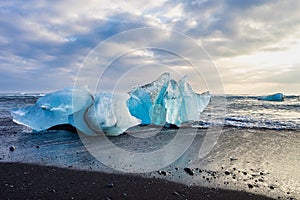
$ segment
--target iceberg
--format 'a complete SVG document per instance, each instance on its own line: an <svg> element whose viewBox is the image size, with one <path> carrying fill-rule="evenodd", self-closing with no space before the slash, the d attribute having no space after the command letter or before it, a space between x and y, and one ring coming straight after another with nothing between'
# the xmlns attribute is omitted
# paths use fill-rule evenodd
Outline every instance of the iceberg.
<svg viewBox="0 0 300 200"><path fill-rule="evenodd" d="M198 121L200 118L200 113L206 108L210 101L211 96L209 92L198 94L193 91L186 77L177 82L170 78L170 73L164 73L156 80L143 86L134 88L127 94L117 94L101 92L93 95L90 93L87 87L69 87L59 91L47 94L39 98L34 105L22 108L15 108L11 110L11 114L15 122L29 127L36 131L42 131L58 125L70 124L75 127L78 131L87 135L97 135L104 132L106 135L115 136L122 134L129 128L141 124L143 125L152 124L164 126L169 124L179 126L183 123L191 121Z"/></svg>
<svg viewBox="0 0 300 200"><path fill-rule="evenodd" d="M208 91L201 94L195 93L190 85L187 81L187 77L186 76L184 77L179 82L179 87L181 91L183 99L183 104L181 114L182 121L186 122L191 121L198 121L200 117L200 115L208 105L210 101L211 97L211 95Z"/></svg>
<svg viewBox="0 0 300 200"><path fill-rule="evenodd" d="M264 96L262 96L258 97L258 100L273 101L284 101L284 95L281 93L277 93L275 94Z"/></svg>
<svg viewBox="0 0 300 200"><path fill-rule="evenodd" d="M137 118L141 119L143 124L151 124L160 125L171 124L179 126L183 123L193 121L198 121L200 118L200 113L206 108L209 103L212 95L208 92L200 94L195 93L190 85L187 81L187 77L185 75L178 83L174 80L170 78L170 73L164 73L157 80L143 86L135 88L129 92L130 97L126 102L130 113Z"/></svg>
<svg viewBox="0 0 300 200"><path fill-rule="evenodd" d="M142 124L147 124L164 125L166 121L165 117L166 115L166 109L164 106L163 102L167 87L170 80L170 73L164 73L156 80L150 83L140 87L133 88L133 90L129 92L130 98L126 102L128 108L130 113L134 116L142 120Z"/></svg>
<svg viewBox="0 0 300 200"><path fill-rule="evenodd" d="M85 134L90 133L89 135L95 135L99 132L104 132L106 135L115 136L119 135L125 132L128 128L132 127L141 123L141 120L134 117L130 114L126 105L126 100L130 97L126 94L99 93L95 95L94 101L92 106L86 111L85 121L89 127L83 128L78 126L76 122L73 126L79 129ZM82 121L81 114L78 118L79 123Z"/></svg>
<svg viewBox="0 0 300 200"><path fill-rule="evenodd" d="M130 127L140 124L141 121L130 115L126 106L125 102L129 95L113 95L109 93L104 93L96 94L95 97L90 93L86 87L81 87L75 88L69 87L62 90L48 94L38 99L35 105L22 108L12 108L11 113L14 122L27 126L36 131L43 131L55 126L69 124L73 126L81 132L87 135L96 135L100 132L104 132L108 135L112 136L121 134Z"/></svg>
<svg viewBox="0 0 300 200"><path fill-rule="evenodd" d="M69 87L59 91L40 97L34 105L22 108L14 108L10 111L13 118L13 121L19 124L26 125L34 130L39 131L45 130L57 125L69 124L69 116L74 113L85 108L89 102L91 96L86 88L73 88ZM74 96L77 100L77 104L72 106L72 96L74 92Z"/></svg>

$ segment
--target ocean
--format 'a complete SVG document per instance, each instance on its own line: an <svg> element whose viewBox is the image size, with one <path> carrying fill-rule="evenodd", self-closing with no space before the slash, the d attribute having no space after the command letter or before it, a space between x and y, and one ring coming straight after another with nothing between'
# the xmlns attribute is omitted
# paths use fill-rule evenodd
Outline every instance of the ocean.
<svg viewBox="0 0 300 200"><path fill-rule="evenodd" d="M228 95L224 98L222 98L223 103L219 100L220 105L225 108L225 114L223 118L223 125L228 126L243 128L272 129L270 130L296 130L300 129L300 96L294 95L289 96L285 96L284 101L269 101L257 100L259 96L252 96L246 95L242 96L232 95ZM209 105L205 112L201 114L200 122L199 126L203 125L210 126L217 125L217 122L209 118L211 107L213 105ZM215 108L216 112L218 112L218 108ZM218 107L218 103L216 103L216 107Z"/></svg>

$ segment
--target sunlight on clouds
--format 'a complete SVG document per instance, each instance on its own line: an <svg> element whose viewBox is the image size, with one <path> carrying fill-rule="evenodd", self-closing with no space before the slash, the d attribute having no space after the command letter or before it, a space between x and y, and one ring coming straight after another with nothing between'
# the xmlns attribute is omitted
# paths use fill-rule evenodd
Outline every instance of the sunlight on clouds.
<svg viewBox="0 0 300 200"><path fill-rule="evenodd" d="M249 19L247 20L243 20L241 23L241 25L249 28L250 29L258 30L262 30L266 29L268 25L267 24L257 20Z"/></svg>
<svg viewBox="0 0 300 200"><path fill-rule="evenodd" d="M294 89L296 88L300 88L300 83L288 84L289 85L282 83L276 83L261 82L257 83L251 83L231 84L226 84L225 86L225 90L227 94L243 94L262 95L267 95L271 93L280 92L282 92L287 95L298 95L299 91Z"/></svg>
<svg viewBox="0 0 300 200"><path fill-rule="evenodd" d="M173 8L167 11L164 15L166 17L175 19L178 18L182 17L184 13L183 11L183 7L182 3L180 3Z"/></svg>
<svg viewBox="0 0 300 200"><path fill-rule="evenodd" d="M248 55L238 56L233 59L233 63L234 62L240 63L241 66L246 65L256 67L256 68L272 66L277 65L284 65L294 63L299 63L300 41L298 41L296 45L291 46L290 48L286 50L273 52L265 51L260 51L256 53Z"/></svg>
<svg viewBox="0 0 300 200"><path fill-rule="evenodd" d="M24 30L32 32L32 34L27 36L29 37L26 39L33 41L43 41L60 42L64 42L64 37L60 34L54 31L51 31L47 25L40 24L34 21L30 20L23 19L22 21L22 25Z"/></svg>
<svg viewBox="0 0 300 200"><path fill-rule="evenodd" d="M149 26L151 26L156 27L154 26L161 27L165 27L165 26L160 19L155 17L156 16L150 15L146 14L148 15L144 15L145 19L147 19L148 25Z"/></svg>
<svg viewBox="0 0 300 200"><path fill-rule="evenodd" d="M231 93L255 94L281 91L291 94L298 94L300 84L296 83L300 74L299 68L300 60L299 62L300 42L285 50L272 52L268 51L261 51L253 54L233 57L225 59L220 59L216 62L220 69L225 85L226 92Z"/></svg>
<svg viewBox="0 0 300 200"><path fill-rule="evenodd" d="M146 57L153 58L154 56L154 55L153 51L146 50L144 49L140 49L142 50L137 50L132 52L131 55L134 56Z"/></svg>
<svg viewBox="0 0 300 200"><path fill-rule="evenodd" d="M196 20L190 20L186 22L186 25L190 28L195 28L197 25L198 24Z"/></svg>

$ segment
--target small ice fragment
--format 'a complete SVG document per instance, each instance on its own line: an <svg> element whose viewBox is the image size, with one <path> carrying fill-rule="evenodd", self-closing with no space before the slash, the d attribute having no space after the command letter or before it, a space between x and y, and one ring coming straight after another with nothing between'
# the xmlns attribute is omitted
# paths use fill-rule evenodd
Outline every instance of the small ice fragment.
<svg viewBox="0 0 300 200"><path fill-rule="evenodd" d="M258 100L273 101L284 101L284 95L281 93L277 93L275 94L264 96L262 96L258 97Z"/></svg>

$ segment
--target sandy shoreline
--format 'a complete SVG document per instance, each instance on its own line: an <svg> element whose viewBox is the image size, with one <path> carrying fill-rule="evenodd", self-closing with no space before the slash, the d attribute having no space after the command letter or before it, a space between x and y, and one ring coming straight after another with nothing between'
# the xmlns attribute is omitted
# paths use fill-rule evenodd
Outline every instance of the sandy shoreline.
<svg viewBox="0 0 300 200"><path fill-rule="evenodd" d="M206 199L266 199L267 197L277 199L300 199L299 155L300 135L299 131L283 131L255 129L224 128L216 145L206 157L200 160L194 159L198 151L198 145L203 138L205 130L199 130L194 142L190 149L177 161L162 169L167 175L161 174L156 171L138 176L123 175L105 166L89 154L76 134L64 131L53 131L42 133L21 132L21 126L13 124L9 125L9 120L0 133L1 144L0 149L0 160L1 174L0 178L1 188L0 199L20 199L20 194L24 199L41 198L60 198L71 199L72 195L75 199L87 197L102 199L109 197L113 199L154 199ZM122 147L129 146L143 150L145 143L136 143L125 135L111 139L114 143ZM153 144L162 145L168 141L168 137L172 138L175 130L167 130L158 138L147 139L148 146ZM185 166L193 171L192 176L184 171ZM106 185L113 182L114 187L109 189ZM17 148L13 151L8 150L11 145ZM57 166L62 168L51 167Z"/></svg>
<svg viewBox="0 0 300 200"><path fill-rule="evenodd" d="M82 171L53 167L19 163L0 163L1 182L0 195L0 199L198 199L242 199L247 200L254 199L272 199L266 197L245 192L192 186L188 186L155 178L143 178L138 176L102 173L100 172Z"/></svg>

